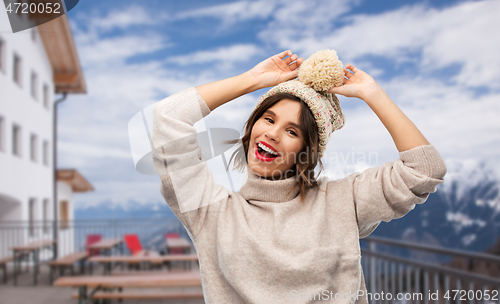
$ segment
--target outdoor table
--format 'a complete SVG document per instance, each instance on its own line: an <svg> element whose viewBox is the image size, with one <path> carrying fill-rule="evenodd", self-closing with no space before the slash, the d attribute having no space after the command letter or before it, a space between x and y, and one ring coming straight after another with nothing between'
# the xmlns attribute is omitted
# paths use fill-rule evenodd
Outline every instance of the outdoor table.
<svg viewBox="0 0 500 304"><path fill-rule="evenodd" d="M196 254L184 255L160 255L156 252L152 251L154 252L149 252L132 256L99 256L91 257L88 261L92 263L93 262L104 264L104 275L111 273L112 266L111 268L112 263L119 263L136 264L140 263L145 262L152 264L161 264L165 262L181 261L186 262L195 262L199 260Z"/></svg>
<svg viewBox="0 0 500 304"><path fill-rule="evenodd" d="M104 254L102 255L111 255L111 252L114 247L120 246L120 254L123 254L123 240L119 239L104 239L100 241L93 244L89 246L89 250L98 250Z"/></svg>
<svg viewBox="0 0 500 304"><path fill-rule="evenodd" d="M182 238L167 238L166 240L166 244L168 252L171 252L172 249L182 249L185 253L189 253L189 250L190 252L192 246L190 242L186 239Z"/></svg>
<svg viewBox="0 0 500 304"><path fill-rule="evenodd" d="M93 295L100 290L109 290L117 288L120 289L128 287L136 288L159 287L198 287L202 286L200 272L198 271L188 272L173 272L153 274L128 276L92 276L66 277L60 278L54 282L54 286L78 287L78 293L79 303L90 303ZM88 288L94 289L88 294Z"/></svg>
<svg viewBox="0 0 500 304"><path fill-rule="evenodd" d="M33 260L33 285L37 285L37 276L39 272L40 257L39 256L40 251L45 248L52 247L53 251L52 259L54 258L56 242L55 240L42 240L40 241L36 241L25 245L12 247L11 250L13 251L14 263L14 285L17 285L17 275L20 270L20 266L21 260L23 255L28 254L32 254Z"/></svg>

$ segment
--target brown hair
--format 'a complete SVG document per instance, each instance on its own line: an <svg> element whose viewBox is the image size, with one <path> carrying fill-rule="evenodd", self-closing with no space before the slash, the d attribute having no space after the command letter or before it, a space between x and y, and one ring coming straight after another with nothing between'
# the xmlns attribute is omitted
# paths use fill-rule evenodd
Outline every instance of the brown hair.
<svg viewBox="0 0 500 304"><path fill-rule="evenodd" d="M228 168L231 160L235 159L233 169L237 169L242 173L248 163L248 155L249 143L253 127L255 123L265 112L268 109L283 99L293 100L301 103L301 107L299 119L299 123L303 137L304 149L300 152L298 157L295 162L295 167L294 172L298 179L299 191L301 198L301 202L303 202L306 194L309 189L313 187L319 188L314 170L319 162L321 170L317 173L319 174L324 168L318 153L319 141L319 136L316 122L312 113L307 104L297 97L287 93L278 93L263 100L259 107L254 110L246 122L244 126L245 131L244 136L240 139L231 140L224 142L227 144L240 144L239 148L233 153L229 161ZM293 189L292 187L287 194Z"/></svg>

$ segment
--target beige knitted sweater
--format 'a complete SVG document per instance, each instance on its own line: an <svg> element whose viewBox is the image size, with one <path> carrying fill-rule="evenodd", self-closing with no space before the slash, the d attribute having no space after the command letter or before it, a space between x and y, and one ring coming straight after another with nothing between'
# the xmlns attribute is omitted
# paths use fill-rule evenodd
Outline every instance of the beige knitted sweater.
<svg viewBox="0 0 500 304"><path fill-rule="evenodd" d="M156 103L153 108L152 138L155 149L154 166L161 179L161 192L166 202L186 228L195 246L199 258L204 298L207 303L335 303L366 303L366 289L361 264L359 239L367 236L382 222L402 217L418 204L424 203L446 174L446 167L440 155L433 145L420 146L400 153L400 159L330 182L325 176L319 180L320 190L314 188L307 193L305 203L301 203L297 186L289 195L285 194L296 182L293 178L277 181L265 180L247 170L246 181L239 192L233 192L215 183L196 139L195 123L211 112L195 88L190 88ZM344 300L335 301L336 293L344 295Z"/></svg>

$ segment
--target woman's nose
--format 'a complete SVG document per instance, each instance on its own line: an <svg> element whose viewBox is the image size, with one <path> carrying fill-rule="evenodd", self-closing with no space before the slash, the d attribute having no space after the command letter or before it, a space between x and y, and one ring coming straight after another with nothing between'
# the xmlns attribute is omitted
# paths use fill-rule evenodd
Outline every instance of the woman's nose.
<svg viewBox="0 0 500 304"><path fill-rule="evenodd" d="M274 140L275 142L279 143L279 135L278 137L279 132L277 127L276 127L268 130L265 134L270 140Z"/></svg>

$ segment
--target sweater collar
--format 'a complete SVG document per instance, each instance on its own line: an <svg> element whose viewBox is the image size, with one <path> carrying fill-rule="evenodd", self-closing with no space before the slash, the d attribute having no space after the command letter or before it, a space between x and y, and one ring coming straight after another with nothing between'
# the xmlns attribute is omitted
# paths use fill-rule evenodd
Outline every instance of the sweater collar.
<svg viewBox="0 0 500 304"><path fill-rule="evenodd" d="M247 200L281 203L290 201L298 196L300 189L295 175L287 179L277 180L267 180L252 172L247 163L246 170L246 181L240 189L239 193ZM290 191L293 186L294 188Z"/></svg>

